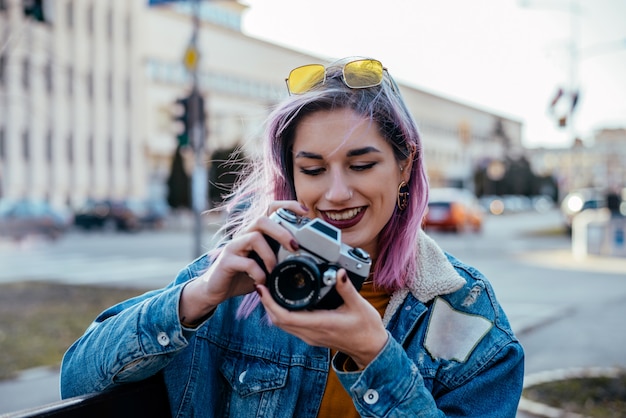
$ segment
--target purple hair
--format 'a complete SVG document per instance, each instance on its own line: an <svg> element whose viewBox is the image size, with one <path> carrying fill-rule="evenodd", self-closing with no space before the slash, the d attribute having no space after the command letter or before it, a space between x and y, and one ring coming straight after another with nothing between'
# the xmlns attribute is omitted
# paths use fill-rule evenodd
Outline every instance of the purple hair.
<svg viewBox="0 0 626 418"><path fill-rule="evenodd" d="M416 122L407 108L401 96L397 85L385 70L382 85L359 89L350 89L341 81L343 64L351 59L344 59L331 64L327 69L327 79L307 93L293 96L277 106L268 118L264 138L264 152L261 159L251 164L236 188L228 206L230 210L240 208L224 227L231 236L247 226L258 213L265 213L271 202L275 200L297 200L293 177L292 149L297 125L306 116L321 110L350 109L362 116L368 118L378 126L381 134L393 148L395 157L400 162L412 157L408 207L402 211L396 206L392 217L380 233L378 257L373 273L375 286L392 292L406 287L415 276L417 267L417 238L428 201L428 183L422 156L422 146ZM255 292L246 296L238 312L240 317L247 317L260 302Z"/></svg>

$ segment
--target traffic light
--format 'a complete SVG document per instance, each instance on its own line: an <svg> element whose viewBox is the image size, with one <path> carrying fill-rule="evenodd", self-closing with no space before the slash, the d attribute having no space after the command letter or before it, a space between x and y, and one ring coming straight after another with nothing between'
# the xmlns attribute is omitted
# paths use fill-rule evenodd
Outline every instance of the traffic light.
<svg viewBox="0 0 626 418"><path fill-rule="evenodd" d="M31 16L35 21L45 22L44 9L43 4L43 0L23 0L23 10L25 16Z"/></svg>
<svg viewBox="0 0 626 418"><path fill-rule="evenodd" d="M177 99L173 113L173 120L176 126L177 139L180 146L186 146L190 145L201 150L203 140L202 135L202 131L194 135L200 135L200 138L192 139L192 133L195 127L200 127L204 126L205 120L204 99L198 91L194 90L186 97ZM194 143L195 140L199 143Z"/></svg>
<svg viewBox="0 0 626 418"><path fill-rule="evenodd" d="M177 127L177 141L180 147L189 145L189 141L191 128L190 117L190 100L189 96L184 98L180 98L176 100L176 108L173 119Z"/></svg>

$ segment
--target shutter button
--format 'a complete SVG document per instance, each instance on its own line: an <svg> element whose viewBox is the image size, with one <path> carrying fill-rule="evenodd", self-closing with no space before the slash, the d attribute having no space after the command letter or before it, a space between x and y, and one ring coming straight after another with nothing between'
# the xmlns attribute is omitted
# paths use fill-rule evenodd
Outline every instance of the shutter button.
<svg viewBox="0 0 626 418"><path fill-rule="evenodd" d="M157 340L160 345L164 347L169 345L170 343L170 339L168 335L164 332L160 332L157 336Z"/></svg>
<svg viewBox="0 0 626 418"><path fill-rule="evenodd" d="M376 403L379 399L379 395L377 391L373 389L368 389L364 395L363 398L366 403L371 405Z"/></svg>

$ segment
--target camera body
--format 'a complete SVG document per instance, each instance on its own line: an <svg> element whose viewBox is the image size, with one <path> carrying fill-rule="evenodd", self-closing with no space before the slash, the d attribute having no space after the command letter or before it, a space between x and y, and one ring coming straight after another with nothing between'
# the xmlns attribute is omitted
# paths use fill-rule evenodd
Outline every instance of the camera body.
<svg viewBox="0 0 626 418"><path fill-rule="evenodd" d="M277 256L278 264L267 277L266 285L275 301L280 305L290 310L317 309L335 309L344 302L335 289L338 269L343 268L358 291L369 274L372 262L368 253L360 248L353 248L341 242L341 230L318 218L314 219L299 216L286 209L279 209L268 217L289 231L299 243L299 251L292 252L279 245L276 241L268 237L265 237Z"/></svg>

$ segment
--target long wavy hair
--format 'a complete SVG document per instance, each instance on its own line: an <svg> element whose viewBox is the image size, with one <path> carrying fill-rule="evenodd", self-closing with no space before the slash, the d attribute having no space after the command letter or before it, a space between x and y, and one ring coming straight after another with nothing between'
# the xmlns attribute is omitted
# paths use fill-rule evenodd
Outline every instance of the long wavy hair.
<svg viewBox="0 0 626 418"><path fill-rule="evenodd" d="M421 140L416 122L406 107L397 85L385 69L381 85L369 88L353 89L346 86L342 80L343 65L355 58L345 58L328 65L326 72L326 80L305 93L291 96L275 108L268 117L263 139L263 153L257 161L253 161L242 174L227 205L231 215L223 228L226 237L232 236L244 229L260 214L266 213L271 202L277 200L298 200L293 179L293 161L292 150L296 128L303 118L317 111L326 110L349 109L374 123L393 149L396 160L400 162L412 157L408 205L403 211L396 207L390 219L379 235L378 257L373 270L373 279L376 286L391 292L407 287L415 276L417 267L417 237L427 205L428 197L428 182L423 161ZM239 309L239 317L247 317L259 303L257 294L253 292L245 297ZM399 187L396 183L388 187Z"/></svg>

